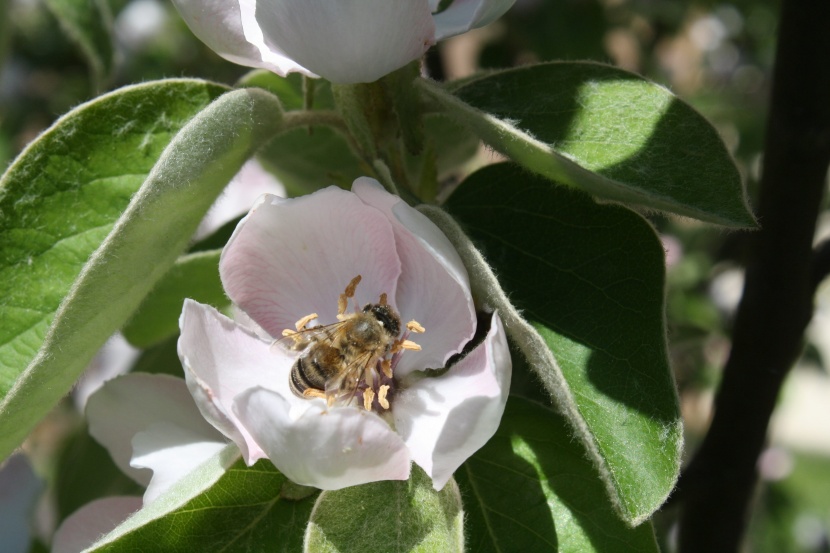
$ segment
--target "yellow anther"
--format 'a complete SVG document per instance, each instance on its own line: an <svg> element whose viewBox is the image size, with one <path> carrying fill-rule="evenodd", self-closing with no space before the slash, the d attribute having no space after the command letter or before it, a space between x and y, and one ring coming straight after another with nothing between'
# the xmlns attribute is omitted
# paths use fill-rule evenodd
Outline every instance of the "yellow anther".
<svg viewBox="0 0 830 553"><path fill-rule="evenodd" d="M297 332L293 330L289 329L284 329L282 332L282 336L285 337L291 336L297 334Z"/></svg>
<svg viewBox="0 0 830 553"><path fill-rule="evenodd" d="M425 328L416 321L412 320L406 324L407 329L415 333L423 333L425 332Z"/></svg>
<svg viewBox="0 0 830 553"><path fill-rule="evenodd" d="M393 376L391 364L391 360L387 359L383 359L381 363L381 369L383 373L386 377L391 379Z"/></svg>
<svg viewBox="0 0 830 553"><path fill-rule="evenodd" d="M375 395L374 391L370 388L367 388L363 394L363 402L365 410L370 411L371 410ZM385 394L381 387L381 394L385 399Z"/></svg>
<svg viewBox="0 0 830 553"><path fill-rule="evenodd" d="M388 385L383 385L379 387L378 397L378 401L382 408L388 410L390 406L387 396L390 386Z"/></svg>
<svg viewBox="0 0 830 553"><path fill-rule="evenodd" d="M409 340L404 340L401 344L401 348L406 350L419 351L422 349L421 346L416 343Z"/></svg>
<svg viewBox="0 0 830 553"><path fill-rule="evenodd" d="M295 326L298 332L304 329L308 324L310 322L318 317L317 313L312 313L305 316L298 320L295 324Z"/></svg>

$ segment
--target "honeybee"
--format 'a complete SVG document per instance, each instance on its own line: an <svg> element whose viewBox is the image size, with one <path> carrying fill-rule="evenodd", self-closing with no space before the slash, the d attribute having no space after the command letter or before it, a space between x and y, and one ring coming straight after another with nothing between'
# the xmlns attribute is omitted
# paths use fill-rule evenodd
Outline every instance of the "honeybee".
<svg viewBox="0 0 830 553"><path fill-rule="evenodd" d="M361 279L360 274L352 280L338 299L338 323L307 328L308 324L318 316L315 312L296 321L296 330L287 329L283 331L284 340L292 341L291 349L302 351L289 373L289 385L293 393L301 398L322 397L331 405L335 403L350 404L355 398L362 399L364 409L390 409L389 399L394 383L392 369L392 356L404 350L421 350L420 346L406 339L410 332L424 332L423 327L415 321L407 322L405 335L400 338L402 324L400 316L387 302L386 294L381 294L378 303L369 304L361 309L355 304L355 312L346 314L348 303Z"/></svg>

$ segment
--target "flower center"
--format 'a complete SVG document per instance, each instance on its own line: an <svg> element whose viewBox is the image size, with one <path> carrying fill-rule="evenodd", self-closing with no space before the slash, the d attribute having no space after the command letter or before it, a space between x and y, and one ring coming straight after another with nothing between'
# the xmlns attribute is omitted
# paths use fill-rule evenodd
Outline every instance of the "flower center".
<svg viewBox="0 0 830 553"><path fill-rule="evenodd" d="M284 337L291 340L291 349L302 351L292 368L289 377L289 384L295 395L304 398L324 397L329 406L360 404L368 411L384 412L390 409L395 390L394 367L405 350L421 350L420 346L408 339L410 333L422 333L425 329L415 321L407 322L403 336L399 337L401 326L400 316L387 302L387 293L380 294L378 303L367 305L361 309L354 300L355 290L361 279L359 274L352 280L338 299L338 322L328 325L308 327L317 316L316 312L305 316L295 323L296 330L286 329L282 332ZM346 313L350 299L354 305L354 312Z"/></svg>

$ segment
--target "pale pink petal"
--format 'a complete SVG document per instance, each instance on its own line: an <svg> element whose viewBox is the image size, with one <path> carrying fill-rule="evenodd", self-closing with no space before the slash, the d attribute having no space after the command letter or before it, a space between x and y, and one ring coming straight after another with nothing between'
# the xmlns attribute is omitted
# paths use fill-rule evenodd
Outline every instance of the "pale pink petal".
<svg viewBox="0 0 830 553"><path fill-rule="evenodd" d="M285 195L285 189L275 176L264 168L257 158L251 158L242 167L227 186L200 223L193 240L202 238L218 229L223 225L247 213L262 194Z"/></svg>
<svg viewBox="0 0 830 553"><path fill-rule="evenodd" d="M265 456L262 450L239 421L232 409L234 398L246 389L261 386L282 391L291 396L288 386L288 378L293 361L280 347L274 347L210 307L191 300L186 299L180 321L181 333L178 344L178 351L184 368L187 385L201 412L208 421L237 444L249 464ZM302 400L292 396L292 400L304 404Z"/></svg>
<svg viewBox="0 0 830 553"><path fill-rule="evenodd" d="M76 408L83 413L89 397L107 381L128 371L139 356L140 351L129 344L122 334L116 333L109 339L92 360L72 391L72 395Z"/></svg>
<svg viewBox="0 0 830 553"><path fill-rule="evenodd" d="M214 441L223 439L204 419L195 404L183 380L171 376L134 373L119 377L106 383L101 389L89 398L86 410L90 434L108 450L114 461L124 473L145 486L149 484L152 474L150 470L132 467L130 463L133 453L131 441L134 435L159 422L164 422L176 426L199 440Z"/></svg>
<svg viewBox="0 0 830 553"><path fill-rule="evenodd" d="M267 69L283 76L290 72L298 71L311 76L316 76L277 50L272 50L265 45L262 32L259 28L254 17L252 2L248 3L248 9L235 0L173 0L174 4L185 21L196 36L222 57L234 63L246 66Z"/></svg>
<svg viewBox="0 0 830 553"><path fill-rule="evenodd" d="M144 431L137 433L132 440L134 453L130 465L136 468L150 468L153 472L153 477L144 494L144 503L148 505L178 481L229 444L221 434L212 429L214 436L212 440L207 440L202 436L170 422L157 422Z"/></svg>
<svg viewBox="0 0 830 553"><path fill-rule="evenodd" d="M474 28L478 28L488 24L500 17L512 6L515 0L454 0L446 10L434 16L436 28L436 41L460 34Z"/></svg>
<svg viewBox="0 0 830 553"><path fill-rule="evenodd" d="M289 403L279 394L263 389L255 389L241 396L236 405L238 415L265 450L276 467L295 483L331 490L382 480L406 480L410 475L410 457L406 446L398 435L376 414L352 407L326 409L322 401L313 402L309 408L295 420Z"/></svg>
<svg viewBox="0 0 830 553"><path fill-rule="evenodd" d="M497 429L503 413L509 390L512 365L503 326L498 316L494 313L491 327L483 343L439 377L420 379L397 395L393 408L396 429L411 450L413 460L432 477L435 489L441 489L460 465L491 438Z"/></svg>
<svg viewBox="0 0 830 553"><path fill-rule="evenodd" d="M390 224L380 212L367 206L351 193L333 186L293 200L265 195L240 224L221 255L220 273L227 295L272 336L280 337L283 329L293 329L297 320L311 313L318 313L318 324L336 323L338 297L355 276L362 275L363 279L357 289L355 299L361 305L377 302L380 293L387 293L390 299L395 297L395 284L401 269Z"/></svg>
<svg viewBox="0 0 830 553"><path fill-rule="evenodd" d="M416 369L443 367L449 356L459 352L474 335L476 319L467 272L456 251L446 237L430 220L397 197L386 193L374 179L360 178L353 183L353 192L368 204L380 210L392 223L397 251L402 265L396 296L397 307L404 323L414 319L427 330L422 334L414 334L409 338L423 347L420 351L405 351L396 368L396 374L401 377Z"/></svg>
<svg viewBox="0 0 830 553"><path fill-rule="evenodd" d="M421 57L434 42L434 25L427 0L256 0L256 18L263 32L266 44L273 49L283 52L296 62L332 82L345 83L371 82Z"/></svg>
<svg viewBox="0 0 830 553"><path fill-rule="evenodd" d="M89 547L99 538L108 533L129 517L132 513L139 510L142 506L142 499L138 497L116 496L96 500L85 505L64 520L53 536L51 553L77 553Z"/></svg>

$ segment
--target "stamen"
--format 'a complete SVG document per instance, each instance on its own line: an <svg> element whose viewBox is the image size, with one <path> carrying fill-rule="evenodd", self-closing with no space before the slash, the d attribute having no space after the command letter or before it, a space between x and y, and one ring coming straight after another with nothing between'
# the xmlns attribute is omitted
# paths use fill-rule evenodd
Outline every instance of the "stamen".
<svg viewBox="0 0 830 553"><path fill-rule="evenodd" d="M383 373L386 377L391 379L393 376L391 363L391 359L383 359L381 363L381 369Z"/></svg>
<svg viewBox="0 0 830 553"><path fill-rule="evenodd" d="M340 295L338 299L338 319L342 320L340 316L345 314L348 304L348 299L354 297L355 291L357 286L362 278L361 274L353 278L347 286L343 294Z"/></svg>
<svg viewBox="0 0 830 553"><path fill-rule="evenodd" d="M387 295L386 293L382 293L380 294L379 303L382 307L383 306L387 305Z"/></svg>
<svg viewBox="0 0 830 553"><path fill-rule="evenodd" d="M417 333L425 333L425 328L416 321L412 320L406 324L406 328L412 332Z"/></svg>
<svg viewBox="0 0 830 553"><path fill-rule="evenodd" d="M305 316L298 320L295 324L295 326L298 332L304 329L309 322L318 317L317 313L312 313Z"/></svg>
<svg viewBox="0 0 830 553"><path fill-rule="evenodd" d="M383 385L379 387L378 397L378 401L383 409L388 410L390 406L387 396L390 386L388 385Z"/></svg>
<svg viewBox="0 0 830 553"><path fill-rule="evenodd" d="M416 343L409 340L404 340L401 344L401 348L406 350L419 351L422 349L421 346Z"/></svg>
<svg viewBox="0 0 830 553"><path fill-rule="evenodd" d="M309 397L318 398L326 398L326 394L322 391L317 389L312 388L308 388L303 391L303 396L309 398Z"/></svg>
<svg viewBox="0 0 830 553"><path fill-rule="evenodd" d="M296 334L297 334L297 332L293 330L289 329L284 329L282 332L282 336L285 337L292 336Z"/></svg>
<svg viewBox="0 0 830 553"><path fill-rule="evenodd" d="M372 411L371 410L375 395L375 392L371 388L367 388L363 394L363 399L364 409L368 411ZM381 392L385 397L385 392L384 394L381 388Z"/></svg>

